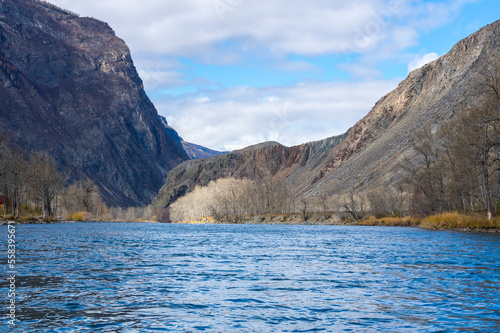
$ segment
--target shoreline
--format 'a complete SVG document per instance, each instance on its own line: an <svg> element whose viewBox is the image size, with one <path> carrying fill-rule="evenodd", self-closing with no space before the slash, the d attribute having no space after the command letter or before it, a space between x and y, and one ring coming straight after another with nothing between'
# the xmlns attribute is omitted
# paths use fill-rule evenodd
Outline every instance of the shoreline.
<svg viewBox="0 0 500 333"><path fill-rule="evenodd" d="M348 226L371 227L386 227L409 228L419 229L431 231L449 231L473 233L489 233L491 234L500 233L500 228L473 228L469 227L449 228L442 227L438 228L434 227L432 228L415 225L394 225L372 224L349 222L333 222L329 223L314 221L291 221L287 222L269 221L264 221L256 222L255 220L238 223L222 222L224 223L203 223L181 222L169 222L147 221L125 221L95 220L74 221L66 220L48 221L36 220L24 220L0 219L0 226L4 225L8 225L8 223L14 221L16 225L35 225L58 224L111 223L123 223L127 224L131 223L150 224L187 224L210 225L221 225L225 224L230 225L281 225L292 226L296 225L307 226Z"/></svg>

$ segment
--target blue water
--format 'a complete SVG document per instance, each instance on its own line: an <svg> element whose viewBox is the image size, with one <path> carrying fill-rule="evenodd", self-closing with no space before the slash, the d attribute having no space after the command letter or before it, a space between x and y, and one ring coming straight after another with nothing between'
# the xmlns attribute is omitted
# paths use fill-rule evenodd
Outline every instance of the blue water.
<svg viewBox="0 0 500 333"><path fill-rule="evenodd" d="M18 275L17 324L11 327L4 319L0 331L17 332L369 332L500 332L500 236L496 234L480 234L449 232L434 232L408 228L304 226L195 225L84 223L78 224L32 225L17 226ZM0 229L2 252L6 253L7 228L3 225ZM7 285L3 279L2 290L7 294ZM6 267L6 256L2 256L2 267Z"/></svg>

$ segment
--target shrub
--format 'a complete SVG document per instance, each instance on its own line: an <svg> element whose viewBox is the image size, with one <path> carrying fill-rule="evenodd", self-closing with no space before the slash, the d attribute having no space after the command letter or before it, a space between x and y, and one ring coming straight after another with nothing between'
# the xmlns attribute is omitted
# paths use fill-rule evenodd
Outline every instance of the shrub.
<svg viewBox="0 0 500 333"><path fill-rule="evenodd" d="M85 213L83 212L78 212L74 213L71 217L71 220L76 221L84 221L85 219Z"/></svg>

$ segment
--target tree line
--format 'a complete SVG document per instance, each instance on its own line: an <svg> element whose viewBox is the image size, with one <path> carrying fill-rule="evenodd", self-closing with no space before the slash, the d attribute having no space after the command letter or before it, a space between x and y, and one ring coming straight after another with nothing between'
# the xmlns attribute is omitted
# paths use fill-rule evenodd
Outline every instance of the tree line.
<svg viewBox="0 0 500 333"><path fill-rule="evenodd" d="M470 93L474 103L457 110L450 119L439 125L427 125L413 136L410 145L414 153L412 158L408 158L399 166L403 171L400 179L387 187L368 191L363 191L355 186L333 200L336 211L357 221L372 215L376 218L413 216L419 218L432 215L441 215L445 213L458 212L464 215L480 215L491 219L500 214L500 61L491 64L487 71L479 74L481 82L477 91Z"/></svg>
<svg viewBox="0 0 500 333"><path fill-rule="evenodd" d="M0 141L0 191L3 195L3 213L4 217L9 215L17 219L23 214L32 216L40 214L45 221L58 217L58 213L63 213L68 217L77 212L83 212L95 216L99 216L106 212L107 208L101 198L98 187L89 179L84 179L68 184L69 177L59 171L53 157L43 152L33 152L27 158L21 148L12 146L5 139Z"/></svg>
<svg viewBox="0 0 500 333"><path fill-rule="evenodd" d="M210 182L207 186L198 186L189 194L179 199L170 206L170 217L175 221L191 221L200 220L210 217L218 221L224 221L236 223L241 221L246 217L267 214L274 214L290 212L292 210L293 200L284 182L270 178L258 181L254 181L247 179L226 178Z"/></svg>
<svg viewBox="0 0 500 333"><path fill-rule="evenodd" d="M458 211L464 214L479 213L486 215L490 219L500 212L500 63L495 65L484 75L485 81L481 88L481 93L477 95L476 103L458 114L438 128L426 127L415 138L413 147L420 159L420 163L407 163L408 181L412 186L413 191L412 212L421 215L440 214L444 212Z"/></svg>
<svg viewBox="0 0 500 333"><path fill-rule="evenodd" d="M385 190L379 189L371 192L350 190L345 193L329 195L324 194L313 197L298 195L292 191L286 182L270 178L262 180L256 180L229 178L223 178L211 182L206 186L198 186L190 193L174 202L169 208L171 219L176 222L203 221L237 223L247 221L255 217L265 217L270 219L274 217L281 217L285 220L292 216L303 221L307 221L313 219L317 221L359 221L371 215L379 217L386 216L405 216L411 201L408 192L409 187L391 187Z"/></svg>

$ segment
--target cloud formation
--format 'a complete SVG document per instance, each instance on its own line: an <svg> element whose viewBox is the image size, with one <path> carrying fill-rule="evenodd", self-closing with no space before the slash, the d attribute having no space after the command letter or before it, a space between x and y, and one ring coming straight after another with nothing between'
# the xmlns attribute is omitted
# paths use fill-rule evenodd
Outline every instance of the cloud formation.
<svg viewBox="0 0 500 333"><path fill-rule="evenodd" d="M341 134L368 113L378 99L396 87L398 81L375 81L358 83L343 82L315 83L302 83L287 87L271 87L263 88L241 87L218 91L205 91L203 96L180 96L173 98L166 98L156 103L160 113L166 116L170 124L182 134L185 140L193 142L203 142L207 147L223 150L232 150L265 141L277 141L289 146L326 138L335 135Z"/></svg>
<svg viewBox="0 0 500 333"><path fill-rule="evenodd" d="M242 53L249 52L276 55L282 54L313 55L353 52L369 53L386 41L403 47L413 43L417 29L431 29L448 23L464 4L473 0L431 2L402 0L317 0L313 1L301 0L191 0L175 1L153 0L85 0L50 0L57 4L82 14L105 20L124 38L134 51L145 51L176 56L197 57L205 61L238 61Z"/></svg>
<svg viewBox="0 0 500 333"><path fill-rule="evenodd" d="M345 131L369 111L377 100L392 89L405 74L405 69L412 70L436 58L434 50L407 50L418 45L422 34L443 26L454 20L466 4L477 0L358 0L354 1L334 0L190 0L176 1L154 0L48 0L80 14L105 20L131 48L133 57L146 89L159 111L185 139L217 149L234 149L262 141L275 140L290 145L328 137ZM389 75L380 67L398 64L402 70L399 75ZM427 54L414 56L418 52Z"/></svg>
<svg viewBox="0 0 500 333"><path fill-rule="evenodd" d="M341 0L275 0L271 1L257 0L186 0L180 1L146 0L141 1L133 0L88 0L84 2L75 0L51 0L55 3L83 14L106 20L136 50L146 50L180 56L199 56L226 51L227 42L236 43L240 46L239 52L249 50L262 51L279 54L289 53L311 55L342 52L368 47L375 44L382 33L390 33L386 28L403 6L404 0L359 0L351 3Z"/></svg>

